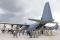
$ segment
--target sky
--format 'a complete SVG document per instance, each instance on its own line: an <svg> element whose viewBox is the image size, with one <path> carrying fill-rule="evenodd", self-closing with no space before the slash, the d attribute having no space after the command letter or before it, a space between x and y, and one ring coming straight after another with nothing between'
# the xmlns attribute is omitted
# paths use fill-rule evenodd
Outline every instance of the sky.
<svg viewBox="0 0 60 40"><path fill-rule="evenodd" d="M59 23L60 25L60 17L59 19L60 15L60 0L0 0L0 22L4 22L15 23L26 23L30 24L31 23L36 23L28 20L30 18L37 19L41 19L42 14L43 12L44 6L46 2L49 2L52 13L54 21Z"/></svg>

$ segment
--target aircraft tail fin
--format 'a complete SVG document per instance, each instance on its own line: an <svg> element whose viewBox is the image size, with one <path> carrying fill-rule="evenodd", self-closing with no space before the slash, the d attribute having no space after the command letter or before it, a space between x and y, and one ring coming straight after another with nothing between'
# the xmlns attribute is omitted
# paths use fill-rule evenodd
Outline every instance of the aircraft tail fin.
<svg viewBox="0 0 60 40"><path fill-rule="evenodd" d="M52 21L53 20L50 7L49 2L47 2L44 7L43 13L41 19L42 20L48 21Z"/></svg>

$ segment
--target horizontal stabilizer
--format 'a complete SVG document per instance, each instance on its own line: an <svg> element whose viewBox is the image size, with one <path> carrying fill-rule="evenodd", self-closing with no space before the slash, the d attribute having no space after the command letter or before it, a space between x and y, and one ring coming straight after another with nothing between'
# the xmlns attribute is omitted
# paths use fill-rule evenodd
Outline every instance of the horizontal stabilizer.
<svg viewBox="0 0 60 40"><path fill-rule="evenodd" d="M44 23L49 23L54 21L52 20L50 20L46 21L48 20L43 20L33 19L29 19L29 20L41 23L43 24Z"/></svg>
<svg viewBox="0 0 60 40"><path fill-rule="evenodd" d="M42 20L32 19L27 19L33 21L40 22Z"/></svg>

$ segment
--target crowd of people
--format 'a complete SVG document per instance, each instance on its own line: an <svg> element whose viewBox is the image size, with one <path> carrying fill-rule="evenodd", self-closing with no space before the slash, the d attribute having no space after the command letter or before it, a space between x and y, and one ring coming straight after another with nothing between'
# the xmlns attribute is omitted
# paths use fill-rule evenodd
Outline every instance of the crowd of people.
<svg viewBox="0 0 60 40"><path fill-rule="evenodd" d="M35 37L33 38L40 36L42 33L43 35L45 31L46 35L48 32L52 33L52 31L48 30L28 30L26 29L30 26L24 26L26 25L22 26L18 26L14 25L13 26L12 25L10 29L6 29L6 26L3 27L3 29L1 29L2 33L6 33L6 32L13 35L13 37L18 37L19 34L19 37L22 32L22 35L26 35L25 34L29 36L30 38ZM47 33L46 34L46 32L47 32Z"/></svg>
<svg viewBox="0 0 60 40"><path fill-rule="evenodd" d="M20 33L25 34L23 33L29 34L27 32L29 31L25 30L25 27L27 26L20 27L14 26L16 27L11 27L10 29L6 29L6 26L5 26L1 29L2 33L7 33L5 32L12 34L14 36L12 37L17 37L18 33L20 37Z"/></svg>

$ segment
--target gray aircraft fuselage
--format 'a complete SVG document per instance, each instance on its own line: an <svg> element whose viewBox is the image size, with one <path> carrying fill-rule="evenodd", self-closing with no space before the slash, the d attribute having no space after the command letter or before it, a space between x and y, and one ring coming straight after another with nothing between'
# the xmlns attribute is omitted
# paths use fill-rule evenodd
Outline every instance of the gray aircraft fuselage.
<svg viewBox="0 0 60 40"><path fill-rule="evenodd" d="M34 19L29 19L29 20L38 22L39 24L36 28L36 29L40 28L47 23L51 23L55 20L53 20L51 11L50 7L49 2L46 2L45 6L44 7L43 13L41 19L42 20Z"/></svg>

